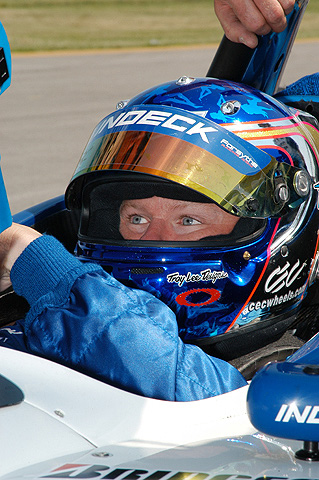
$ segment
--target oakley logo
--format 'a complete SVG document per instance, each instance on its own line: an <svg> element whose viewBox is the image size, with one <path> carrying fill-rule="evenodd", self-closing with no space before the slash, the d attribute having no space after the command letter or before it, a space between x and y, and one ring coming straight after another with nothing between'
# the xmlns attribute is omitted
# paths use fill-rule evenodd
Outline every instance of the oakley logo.
<svg viewBox="0 0 319 480"><path fill-rule="evenodd" d="M283 404L280 409L275 419L276 422L288 422L292 420L296 421L298 423L319 424L319 406L315 405L315 406L306 405L301 412L298 407L295 403L289 405Z"/></svg>
<svg viewBox="0 0 319 480"><path fill-rule="evenodd" d="M204 288L200 289L193 289L182 293L177 296L175 300L178 304L189 307L189 306L193 307L197 307L207 305L216 301L219 299L221 294L218 290L210 288ZM193 294L205 294L208 298L204 301L201 300L197 302L191 301Z"/></svg>
<svg viewBox="0 0 319 480"><path fill-rule="evenodd" d="M131 110L133 111L124 112L115 118L111 116L102 121L95 131L94 135L100 134L103 130L118 127L132 125L147 125L160 126L167 129L186 133L188 135L199 135L204 142L210 143L207 134L213 132L217 132L216 128L209 126L205 126L204 122L198 122L194 119L180 114L173 114L168 112L152 110Z"/></svg>

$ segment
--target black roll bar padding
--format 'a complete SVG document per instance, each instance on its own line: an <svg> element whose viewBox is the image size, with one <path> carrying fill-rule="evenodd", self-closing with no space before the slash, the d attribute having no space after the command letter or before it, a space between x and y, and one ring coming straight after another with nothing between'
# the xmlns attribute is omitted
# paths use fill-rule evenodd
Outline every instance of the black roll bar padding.
<svg viewBox="0 0 319 480"><path fill-rule="evenodd" d="M244 74L250 62L255 50L243 44L232 42L224 35L222 39L208 71L206 77L209 77L240 82L241 82Z"/></svg>

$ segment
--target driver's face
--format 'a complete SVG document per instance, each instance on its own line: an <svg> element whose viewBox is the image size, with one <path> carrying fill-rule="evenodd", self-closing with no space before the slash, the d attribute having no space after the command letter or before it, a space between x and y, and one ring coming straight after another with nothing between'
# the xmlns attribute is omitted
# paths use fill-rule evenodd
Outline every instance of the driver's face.
<svg viewBox="0 0 319 480"><path fill-rule="evenodd" d="M190 202L159 197L155 197L144 199L126 200L122 202L120 209L120 232L124 239L131 240L185 241L195 241L210 236L222 235L231 233L238 220L238 218L224 211L216 205L212 203L202 203Z"/></svg>

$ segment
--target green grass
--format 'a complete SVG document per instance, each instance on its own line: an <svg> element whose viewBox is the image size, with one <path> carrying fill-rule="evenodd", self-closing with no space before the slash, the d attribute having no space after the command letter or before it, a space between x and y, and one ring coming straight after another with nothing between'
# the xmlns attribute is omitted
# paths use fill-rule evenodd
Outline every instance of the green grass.
<svg viewBox="0 0 319 480"><path fill-rule="evenodd" d="M63 50L125 48L180 45L194 45L218 43L223 33L213 9L213 0L21 0L0 1L1 20L7 32L12 50L16 52ZM310 0L298 38L318 38L319 12L319 0Z"/></svg>

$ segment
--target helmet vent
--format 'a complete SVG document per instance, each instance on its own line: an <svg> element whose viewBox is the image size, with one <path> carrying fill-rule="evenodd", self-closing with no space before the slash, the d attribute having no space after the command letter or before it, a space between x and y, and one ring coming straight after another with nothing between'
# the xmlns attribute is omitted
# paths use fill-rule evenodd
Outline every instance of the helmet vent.
<svg viewBox="0 0 319 480"><path fill-rule="evenodd" d="M133 268L130 270L131 274L135 275L156 274L164 273L164 271L165 271L163 267L155 267L151 268Z"/></svg>

